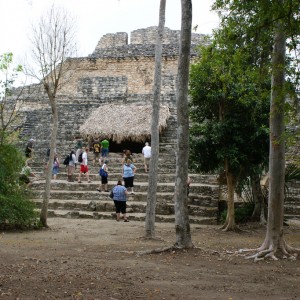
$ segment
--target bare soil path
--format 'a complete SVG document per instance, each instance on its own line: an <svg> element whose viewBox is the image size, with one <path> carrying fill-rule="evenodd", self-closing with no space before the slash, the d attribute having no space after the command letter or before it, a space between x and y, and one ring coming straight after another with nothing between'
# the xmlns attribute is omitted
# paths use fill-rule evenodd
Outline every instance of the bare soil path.
<svg viewBox="0 0 300 300"><path fill-rule="evenodd" d="M215 226L192 226L192 236L194 245L200 248L187 251L174 251L148 255L137 255L137 251L160 248L173 245L175 240L174 224L157 223L157 234L162 240L146 240L142 238L144 234L144 222L116 222L112 220L81 220L53 218L49 220L50 229L46 230L21 232L5 232L0 234L0 299L91 299L115 300L138 299L230 299L234 300L249 299L300 299L300 263L299 258L295 261L285 260L252 262L232 253L241 248L252 248L260 246L265 234L265 228L256 225L244 227L248 231L224 233ZM289 243L296 247L300 247L300 224L292 223L285 230L285 236Z"/></svg>

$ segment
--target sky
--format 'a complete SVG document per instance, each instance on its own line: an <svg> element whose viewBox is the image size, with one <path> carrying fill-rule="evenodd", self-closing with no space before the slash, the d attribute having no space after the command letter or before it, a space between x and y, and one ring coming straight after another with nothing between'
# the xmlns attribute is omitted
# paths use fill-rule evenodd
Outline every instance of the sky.
<svg viewBox="0 0 300 300"><path fill-rule="evenodd" d="M44 13L54 4L67 10L74 16L77 26L78 56L86 56L92 53L101 37L108 33L125 32L129 33L134 30L151 26L158 26L158 20L160 0L51 0L0 0L0 9L1 13L0 24L0 54L7 52L13 52L15 63L22 63L25 59L25 54L30 52L30 44L29 39L32 26L39 18ZM218 18L216 14L210 11L213 0L192 0L193 10L193 19L192 26L198 25L196 33L210 34L214 28L218 27ZM166 0L166 15L165 26L173 30L180 30L181 10L181 0Z"/></svg>

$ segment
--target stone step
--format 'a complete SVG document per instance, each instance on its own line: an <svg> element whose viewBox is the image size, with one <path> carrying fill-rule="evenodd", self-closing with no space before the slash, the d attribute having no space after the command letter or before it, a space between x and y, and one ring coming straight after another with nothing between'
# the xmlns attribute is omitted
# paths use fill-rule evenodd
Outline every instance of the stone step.
<svg viewBox="0 0 300 300"><path fill-rule="evenodd" d="M78 200L110 200L109 193L94 191L78 191L50 190L50 199ZM191 204L204 206L205 205L212 207L218 207L218 199L213 198L213 197L194 194L191 195L189 195L189 200ZM173 203L174 199L174 194L166 192L158 192L156 195L157 203ZM146 203L147 201L147 192L138 192L134 194L129 194L129 201L138 201ZM38 199L44 199L44 190L37 190L35 191L31 191L31 198Z"/></svg>
<svg viewBox="0 0 300 300"><path fill-rule="evenodd" d="M97 189L100 185L100 181L93 181L90 183L86 182L83 178L81 183L75 182L68 182L65 180L52 180L51 185L51 191L57 190L72 191L93 191ZM190 193L197 193L207 195L219 195L219 187L215 185L204 184L198 183L194 183L190 188ZM174 183L163 183L157 182L157 192L164 192L173 193L175 187ZM135 192L147 192L148 188L148 182L142 182L138 181L138 176L134 182L134 186ZM32 190L44 190L45 186L45 181L43 180L32 182L31 187ZM114 181L109 181L108 186L109 191L115 186L116 182Z"/></svg>
<svg viewBox="0 0 300 300"><path fill-rule="evenodd" d="M285 200L285 205L299 205L300 203L300 193L298 194L289 195Z"/></svg>
<svg viewBox="0 0 300 300"><path fill-rule="evenodd" d="M55 217L72 218L81 219L79 218L100 219L115 219L116 217L115 212L93 212L83 211L61 210L54 210L48 209L48 217ZM190 216L189 220L191 224L212 225L217 225L217 218L206 217ZM175 223L175 215L155 215L155 222L164 222ZM128 219L131 221L140 221L145 222L145 213L128 213Z"/></svg>
<svg viewBox="0 0 300 300"><path fill-rule="evenodd" d="M293 181L288 183L289 190L293 190L294 189L299 190L300 188L300 181L295 180Z"/></svg>
<svg viewBox="0 0 300 300"><path fill-rule="evenodd" d="M190 177L192 181L191 187L192 186L196 183L218 185L217 179L218 178L214 175L189 174ZM160 174L159 172L158 177L158 182L162 183L166 182L173 183L175 182L175 174ZM147 182L149 177L149 173L145 173L138 172L135 179L136 181ZM121 175L121 173L115 173L109 172L109 181L115 183ZM58 181L59 180L67 180L67 174L65 169L63 169L57 176ZM93 173L89 172L90 179L93 181L99 182L100 180L98 173ZM45 174L39 170L35 171L36 170L33 170L37 176L43 179L45 178ZM74 175L74 181L78 174L78 168L77 171Z"/></svg>
<svg viewBox="0 0 300 300"><path fill-rule="evenodd" d="M295 214L297 215L293 214L284 214L284 218L286 219L293 220L300 220L300 214Z"/></svg>
<svg viewBox="0 0 300 300"><path fill-rule="evenodd" d="M293 204L286 204L285 202L284 207L284 212L285 214L294 215L299 215L300 218L300 202Z"/></svg>
<svg viewBox="0 0 300 300"><path fill-rule="evenodd" d="M70 200L50 199L48 205L49 209L67 210L84 211L107 212L115 212L114 202L109 197L109 200ZM218 214L218 207L209 207L192 205L188 205L189 215L194 216L213 217L217 218ZM142 202L131 201L127 200L127 209L128 213L146 213L146 203ZM168 203L157 203L156 208L156 213L162 215L167 215L174 214L174 204ZM42 198L33 200L36 204L38 208L41 208Z"/></svg>

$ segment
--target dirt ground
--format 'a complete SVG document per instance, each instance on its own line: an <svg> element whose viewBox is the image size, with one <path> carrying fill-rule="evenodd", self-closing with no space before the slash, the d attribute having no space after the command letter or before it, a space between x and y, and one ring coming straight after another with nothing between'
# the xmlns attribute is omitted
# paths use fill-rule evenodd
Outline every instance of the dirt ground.
<svg viewBox="0 0 300 300"><path fill-rule="evenodd" d="M131 221L127 223L110 220L82 220L49 218L50 229L37 231L13 232L1 232L0 237L0 299L94 299L115 300L138 299L230 299L234 300L247 299L300 299L300 264L299 257L295 262L285 259L254 262L238 255L234 255L235 251L241 248L252 248L260 246L265 235L265 228L255 225L245 227L243 232L221 232L217 226L192 225L192 240L197 248L186 251L169 251L158 254L139 255L138 251L161 248L173 245L175 241L175 233L174 224L157 223L156 234L162 240L144 240L144 223ZM285 230L285 238L292 246L300 247L300 224L292 223Z"/></svg>

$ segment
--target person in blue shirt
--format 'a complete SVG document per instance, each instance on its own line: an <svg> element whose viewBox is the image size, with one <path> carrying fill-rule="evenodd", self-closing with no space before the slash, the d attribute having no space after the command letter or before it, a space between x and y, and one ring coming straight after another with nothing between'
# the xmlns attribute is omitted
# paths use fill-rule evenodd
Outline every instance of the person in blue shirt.
<svg viewBox="0 0 300 300"><path fill-rule="evenodd" d="M122 213L124 218L124 222L129 222L126 215L126 204L128 193L127 189L123 186L121 181L120 179L117 183L117 184L112 190L112 196L114 201L116 212L116 220L119 221L120 219L120 213Z"/></svg>
<svg viewBox="0 0 300 300"><path fill-rule="evenodd" d="M134 176L136 172L137 168L133 165L131 160L129 159L128 158L125 162L125 163L123 166L123 174L124 184L126 188L131 188L131 194L134 194L133 187L134 187L133 183L134 179Z"/></svg>

